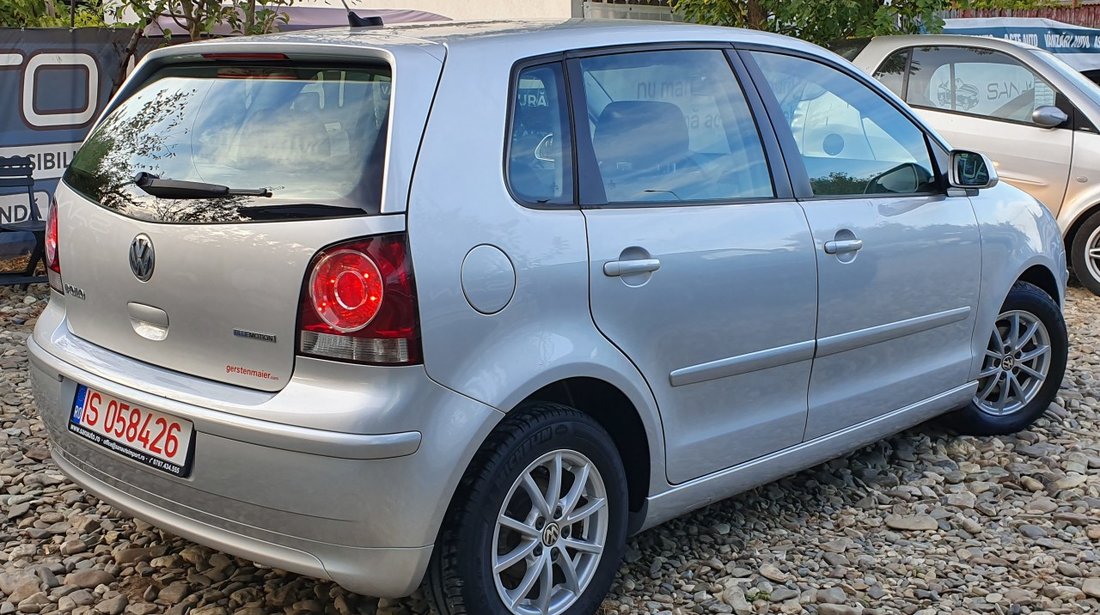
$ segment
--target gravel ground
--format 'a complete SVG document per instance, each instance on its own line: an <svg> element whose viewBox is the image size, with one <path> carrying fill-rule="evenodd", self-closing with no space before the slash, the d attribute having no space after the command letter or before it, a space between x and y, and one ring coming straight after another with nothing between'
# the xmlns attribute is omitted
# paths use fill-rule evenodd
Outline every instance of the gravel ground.
<svg viewBox="0 0 1100 615"><path fill-rule="evenodd" d="M955 437L930 424L650 530L630 541L626 561L603 608L604 614L809 613L832 615L883 613L1100 613L1100 458L1098 385L1100 381L1100 299L1073 287L1067 308L1072 348L1068 373L1056 404L1031 430L1006 438ZM45 287L32 287L29 293L0 288L0 519L5 519L0 534L0 614L49 612L212 615L282 613L424 614L427 605L419 596L395 602L358 596L326 583L266 568L195 545L120 514L67 481L49 459L44 429L31 402L24 343L46 294Z"/></svg>

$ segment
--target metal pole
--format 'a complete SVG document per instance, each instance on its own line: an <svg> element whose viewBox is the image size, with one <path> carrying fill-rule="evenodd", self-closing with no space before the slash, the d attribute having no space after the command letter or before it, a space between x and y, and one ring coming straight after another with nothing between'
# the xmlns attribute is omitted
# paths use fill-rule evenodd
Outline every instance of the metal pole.
<svg viewBox="0 0 1100 615"><path fill-rule="evenodd" d="M75 20L76 0L70 0L70 29L75 28Z"/></svg>

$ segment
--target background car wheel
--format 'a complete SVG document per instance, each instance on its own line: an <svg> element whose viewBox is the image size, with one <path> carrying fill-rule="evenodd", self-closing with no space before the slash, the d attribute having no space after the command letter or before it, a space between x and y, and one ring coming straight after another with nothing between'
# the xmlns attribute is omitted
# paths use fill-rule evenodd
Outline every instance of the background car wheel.
<svg viewBox="0 0 1100 615"><path fill-rule="evenodd" d="M1075 234L1070 250L1070 260L1075 276L1089 291L1100 296L1100 213L1096 213L1087 218Z"/></svg>
<svg viewBox="0 0 1100 615"><path fill-rule="evenodd" d="M460 486L446 518L427 573L427 592L437 611L443 615L591 615L599 607L619 565L625 545L627 521L626 475L612 439L596 421L579 411L559 404L539 403L519 408L502 422L480 450Z"/></svg>
<svg viewBox="0 0 1100 615"><path fill-rule="evenodd" d="M989 337L977 390L970 404L953 415L955 425L961 432L976 435L989 435L1013 433L1027 427L1045 411L1055 396L1062 380L1067 362L1068 342L1064 318L1055 301L1039 288L1027 283L1017 283L1011 290L1002 307Z"/></svg>

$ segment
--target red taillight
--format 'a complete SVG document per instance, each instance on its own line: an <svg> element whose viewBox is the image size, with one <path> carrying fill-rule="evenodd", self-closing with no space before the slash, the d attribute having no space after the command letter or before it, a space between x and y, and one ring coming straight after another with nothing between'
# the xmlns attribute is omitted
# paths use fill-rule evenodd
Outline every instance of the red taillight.
<svg viewBox="0 0 1100 615"><path fill-rule="evenodd" d="M63 292L59 254L58 233L58 206L55 198L51 202L49 211L47 215L44 251L48 280L51 287L58 292Z"/></svg>
<svg viewBox="0 0 1100 615"><path fill-rule="evenodd" d="M323 322L338 332L351 333L360 330L375 318L381 307L384 289L379 268L367 255L352 249L341 249L327 254L314 265L309 284L309 292L313 309Z"/></svg>
<svg viewBox="0 0 1100 615"><path fill-rule="evenodd" d="M393 234L356 240L327 248L316 255L311 263L300 305L299 352L304 355L377 365L401 365L418 363L422 360L415 290L405 234Z"/></svg>

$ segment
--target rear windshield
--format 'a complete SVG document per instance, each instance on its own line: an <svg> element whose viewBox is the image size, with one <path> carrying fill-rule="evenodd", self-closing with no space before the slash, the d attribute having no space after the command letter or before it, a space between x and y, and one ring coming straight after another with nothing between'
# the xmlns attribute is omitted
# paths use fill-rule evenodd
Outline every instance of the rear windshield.
<svg viewBox="0 0 1100 615"><path fill-rule="evenodd" d="M277 219L282 213L318 209L342 216L379 212L391 86L389 66L326 67L212 64L175 66L161 69L139 90L111 112L76 154L64 178L68 186L104 207L133 218L168 223L222 223ZM206 198L164 198L153 196L134 184L139 172L165 180L180 180L247 190L266 189L272 196L236 195Z"/></svg>

